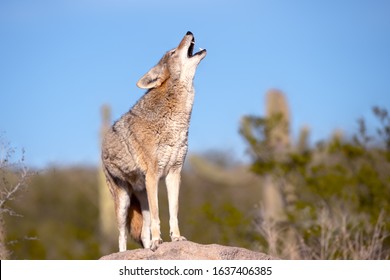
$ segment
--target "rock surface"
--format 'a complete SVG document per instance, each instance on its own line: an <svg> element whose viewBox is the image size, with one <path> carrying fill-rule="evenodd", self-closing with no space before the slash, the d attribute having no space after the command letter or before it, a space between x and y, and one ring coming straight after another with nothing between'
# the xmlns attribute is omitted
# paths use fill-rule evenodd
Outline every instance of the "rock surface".
<svg viewBox="0 0 390 280"><path fill-rule="evenodd" d="M161 244L155 252L154 252L149 249L140 249L130 250L123 252L115 253L101 257L101 260L273 260L278 259L262 253L251 251L243 248L224 246L216 244L204 245L188 241L182 241L178 242L168 242Z"/></svg>

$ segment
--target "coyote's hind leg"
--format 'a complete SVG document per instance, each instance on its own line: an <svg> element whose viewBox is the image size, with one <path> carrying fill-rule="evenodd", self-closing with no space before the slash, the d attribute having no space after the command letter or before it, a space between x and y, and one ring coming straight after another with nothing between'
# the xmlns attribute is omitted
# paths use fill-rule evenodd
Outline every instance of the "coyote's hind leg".
<svg viewBox="0 0 390 280"><path fill-rule="evenodd" d="M119 244L119 251L122 252L127 250L127 228L128 216L128 212L130 205L130 195L128 191L121 188L118 188L115 199L115 204L117 223L119 232L119 236L118 240Z"/></svg>

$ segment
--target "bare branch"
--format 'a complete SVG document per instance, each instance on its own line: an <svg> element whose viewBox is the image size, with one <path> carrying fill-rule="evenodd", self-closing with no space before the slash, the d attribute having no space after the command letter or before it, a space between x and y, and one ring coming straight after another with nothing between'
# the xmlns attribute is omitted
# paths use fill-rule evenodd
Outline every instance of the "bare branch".
<svg viewBox="0 0 390 280"><path fill-rule="evenodd" d="M14 148L11 147L9 143L4 141L1 133L0 136L0 259L8 259L11 254L7 247L9 245L6 241L6 226L3 218L4 214L9 214L7 215L23 217L7 206L8 202L15 200L19 194L27 185L28 179L32 174L24 164L24 151L22 148L19 160L15 160L19 155ZM23 237L24 240L31 240L31 238Z"/></svg>

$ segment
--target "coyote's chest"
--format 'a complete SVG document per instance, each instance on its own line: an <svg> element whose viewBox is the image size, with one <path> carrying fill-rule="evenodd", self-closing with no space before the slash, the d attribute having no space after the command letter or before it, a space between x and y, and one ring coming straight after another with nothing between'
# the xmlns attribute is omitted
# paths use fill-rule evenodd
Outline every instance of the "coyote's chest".
<svg viewBox="0 0 390 280"><path fill-rule="evenodd" d="M165 175L173 166L181 167L187 152L188 133L194 95L194 91L192 87L179 86L165 87L152 90L145 95L133 108L128 115L129 123L132 128L131 139L131 149L135 151L134 147L138 147L143 151L141 157L134 156L135 160L140 160L144 162L151 161L157 164L160 175Z"/></svg>
<svg viewBox="0 0 390 280"><path fill-rule="evenodd" d="M158 143L156 152L158 165L161 173L164 174L169 171L169 169L175 166L181 166L183 163L187 152L188 142L188 133L191 114L193 101L194 92L193 91L186 92L185 97L179 102L179 106L174 106L169 108L169 103L166 112L160 116L161 125L160 130L160 134L156 135Z"/></svg>
<svg viewBox="0 0 390 280"><path fill-rule="evenodd" d="M166 174L169 170L171 168L175 166L181 166L183 163L187 152L188 142L188 135L190 114L184 114L183 115L174 120L170 119L164 121L165 126L162 133L158 135L156 140L158 141L156 153L158 166L161 174Z"/></svg>

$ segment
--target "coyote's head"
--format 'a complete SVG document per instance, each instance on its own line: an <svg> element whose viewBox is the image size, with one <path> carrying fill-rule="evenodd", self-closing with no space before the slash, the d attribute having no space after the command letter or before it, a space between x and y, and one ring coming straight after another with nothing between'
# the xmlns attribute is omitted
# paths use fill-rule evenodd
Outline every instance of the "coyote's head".
<svg viewBox="0 0 390 280"><path fill-rule="evenodd" d="M148 71L137 83L137 87L148 89L154 88L159 86L169 78L174 81L180 80L186 83L192 83L198 64L206 55L206 50L204 49L194 54L193 51L195 42L194 35L190 32L187 33L176 48L169 51L162 57L158 64Z"/></svg>

